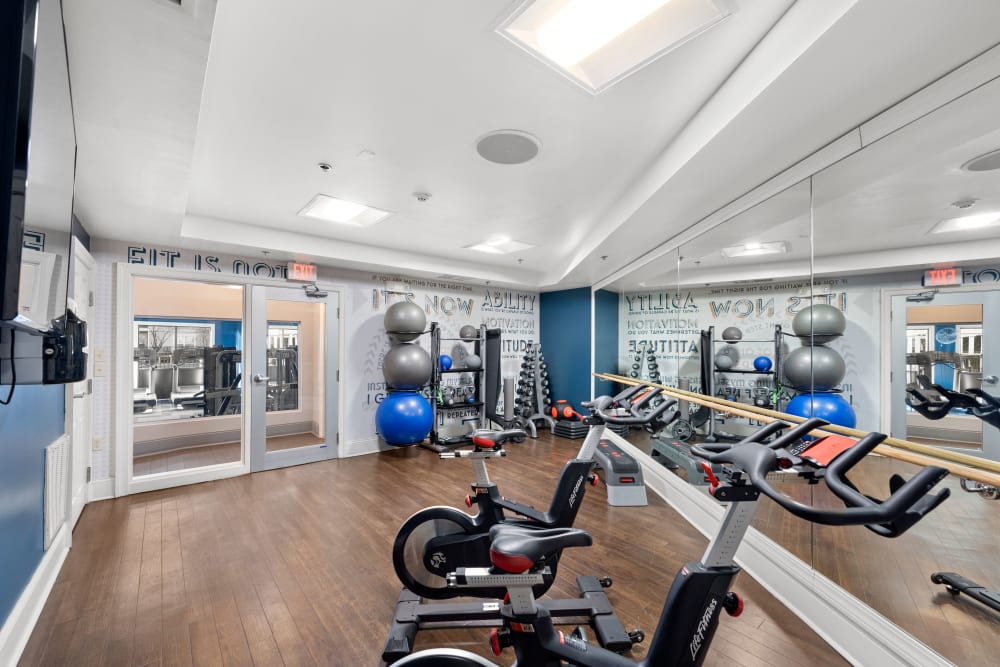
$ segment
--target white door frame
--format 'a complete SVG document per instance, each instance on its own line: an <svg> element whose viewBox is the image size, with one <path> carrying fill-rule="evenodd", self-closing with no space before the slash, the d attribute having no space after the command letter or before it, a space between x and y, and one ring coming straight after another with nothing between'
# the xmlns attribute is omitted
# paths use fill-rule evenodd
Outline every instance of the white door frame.
<svg viewBox="0 0 1000 667"><path fill-rule="evenodd" d="M65 403L65 431L69 436L68 458L69 462L67 480L67 515L70 528L74 526L88 500L90 455L93 441L93 397L94 339L96 279L96 262L77 237L73 236L71 240L69 278L67 288L67 307L87 323L87 360L86 377L82 382L66 384ZM87 295L75 295L75 275L77 265L85 265L90 271L91 279L86 288ZM80 416L77 411L83 411L88 423L82 437L76 433L75 420ZM84 477L82 489L74 489L76 479L81 473Z"/></svg>
<svg viewBox="0 0 1000 667"><path fill-rule="evenodd" d="M134 319L133 300L133 277L169 279L217 284L262 285L287 287L299 284L281 280L249 277L217 272L186 270L117 262L114 266L115 286L114 332L112 360L114 371L114 444L113 448L115 497L242 475L250 473L249 456L250 418L247 409L241 411L243 442L240 461L200 467L189 471L174 471L141 476L135 480L132 473L133 441L132 396L132 323ZM345 317L338 320L339 332L338 368L343 368L346 350L344 331ZM319 287L324 290L338 293L340 304L345 303L346 285L321 283ZM244 325L249 326L251 289L244 289ZM244 335L244 353L249 359L252 352L252 335ZM337 414L344 415L343 401L345 392L339 391L337 399Z"/></svg>
<svg viewBox="0 0 1000 667"><path fill-rule="evenodd" d="M879 430L884 433L891 433L891 426L892 384L889 379L892 369L892 333L891 320L892 298L896 296L916 295L923 292L935 291L941 294L1000 291L1000 283L965 285L958 287L934 288L916 286L905 288L884 288L880 290L880 297L879 374L880 381L879 396Z"/></svg>

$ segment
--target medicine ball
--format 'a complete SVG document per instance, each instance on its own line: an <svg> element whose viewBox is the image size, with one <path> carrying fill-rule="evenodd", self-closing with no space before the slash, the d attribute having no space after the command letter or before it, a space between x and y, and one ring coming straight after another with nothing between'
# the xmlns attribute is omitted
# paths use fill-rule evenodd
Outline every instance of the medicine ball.
<svg viewBox="0 0 1000 667"><path fill-rule="evenodd" d="M472 325L465 325L460 328L459 336L463 341L470 342L479 338L479 329Z"/></svg>

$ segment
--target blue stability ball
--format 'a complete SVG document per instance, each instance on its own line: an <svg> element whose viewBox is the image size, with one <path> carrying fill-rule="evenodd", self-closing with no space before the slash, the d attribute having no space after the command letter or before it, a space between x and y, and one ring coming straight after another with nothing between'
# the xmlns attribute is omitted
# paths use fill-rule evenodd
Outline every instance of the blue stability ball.
<svg viewBox="0 0 1000 667"><path fill-rule="evenodd" d="M856 426L856 415L854 409L841 395L832 393L821 393L809 394L798 394L790 401L784 411L789 414L805 418L816 417L837 425L852 428Z"/></svg>
<svg viewBox="0 0 1000 667"><path fill-rule="evenodd" d="M446 354L441 354L439 361L441 370L444 371L451 369L453 362L452 357Z"/></svg>
<svg viewBox="0 0 1000 667"><path fill-rule="evenodd" d="M754 359L753 363L754 369L760 372L765 372L770 371L772 367L772 363L771 359L766 356L759 356Z"/></svg>
<svg viewBox="0 0 1000 667"><path fill-rule="evenodd" d="M377 432L389 445L402 446L419 443L428 435L433 422L432 411L429 402L417 392L393 392L386 396L377 409L375 419Z"/></svg>

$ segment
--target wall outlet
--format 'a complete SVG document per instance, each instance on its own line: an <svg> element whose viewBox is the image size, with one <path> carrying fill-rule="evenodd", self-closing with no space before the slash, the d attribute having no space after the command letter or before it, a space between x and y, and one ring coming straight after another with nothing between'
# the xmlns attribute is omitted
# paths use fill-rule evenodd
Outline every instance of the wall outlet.
<svg viewBox="0 0 1000 667"><path fill-rule="evenodd" d="M100 437L94 437L92 441L92 451L101 451L104 447L104 439Z"/></svg>
<svg viewBox="0 0 1000 667"><path fill-rule="evenodd" d="M106 362L106 353L104 349L97 348L94 352L94 358L95 362Z"/></svg>
<svg viewBox="0 0 1000 667"><path fill-rule="evenodd" d="M96 362L94 365L94 377L105 377L107 371L105 363L101 362Z"/></svg>

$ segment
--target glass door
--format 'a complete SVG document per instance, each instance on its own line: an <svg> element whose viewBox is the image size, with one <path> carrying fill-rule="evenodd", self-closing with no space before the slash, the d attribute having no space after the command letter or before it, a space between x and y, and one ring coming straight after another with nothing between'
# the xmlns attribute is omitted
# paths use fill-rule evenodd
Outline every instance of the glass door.
<svg viewBox="0 0 1000 667"><path fill-rule="evenodd" d="M235 468L243 463L242 375L244 288L240 285L141 277L133 278L133 318L131 322L132 466L133 492L197 482L217 477L219 467Z"/></svg>
<svg viewBox="0 0 1000 667"><path fill-rule="evenodd" d="M983 391L993 396L1000 396L1000 359L988 343L990 331L1000 331L1000 291L969 291L940 294L901 295L892 297L892 432L894 436L943 448L977 452L989 459L1000 460L1000 429L985 424L966 407L957 403L945 414L929 419L907 404L907 388L916 389L933 399L945 397L939 389L949 392Z"/></svg>
<svg viewBox="0 0 1000 667"><path fill-rule="evenodd" d="M338 440L339 306L337 295L288 287L254 286L252 294L252 353L248 373L251 408L251 471L257 471L312 462L336 457Z"/></svg>

